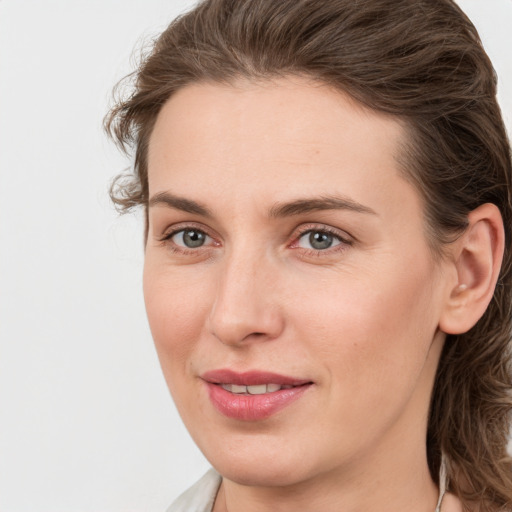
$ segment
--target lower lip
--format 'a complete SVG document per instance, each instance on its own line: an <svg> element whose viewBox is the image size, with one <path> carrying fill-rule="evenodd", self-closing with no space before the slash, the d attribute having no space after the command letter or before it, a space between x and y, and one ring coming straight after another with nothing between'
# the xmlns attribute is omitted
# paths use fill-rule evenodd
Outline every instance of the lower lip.
<svg viewBox="0 0 512 512"><path fill-rule="evenodd" d="M219 385L206 382L211 402L218 411L229 418L245 421L257 421L266 419L283 409L301 397L311 387L311 383L287 389L283 389L275 392L258 395L235 394L225 390Z"/></svg>

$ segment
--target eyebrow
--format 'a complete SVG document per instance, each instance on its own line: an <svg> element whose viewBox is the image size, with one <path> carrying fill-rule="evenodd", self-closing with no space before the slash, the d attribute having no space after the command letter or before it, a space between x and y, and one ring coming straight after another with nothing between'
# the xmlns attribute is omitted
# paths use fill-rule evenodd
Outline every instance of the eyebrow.
<svg viewBox="0 0 512 512"><path fill-rule="evenodd" d="M369 207L345 197L337 196L323 196L316 198L310 198L298 199L290 202L278 203L272 206L269 211L270 218L288 217L316 211L329 210L347 210L365 214L378 215L373 209ZM188 213L199 215L208 218L213 218L213 215L209 209L201 203L182 197L174 195L168 192L161 192L154 195L148 202L148 207L162 205Z"/></svg>
<svg viewBox="0 0 512 512"><path fill-rule="evenodd" d="M323 196L318 198L310 198L298 199L291 202L276 204L270 210L270 216L275 218L293 216L316 211L329 210L347 210L359 213L367 214L378 215L376 211L369 207L345 197L335 196Z"/></svg>
<svg viewBox="0 0 512 512"><path fill-rule="evenodd" d="M148 207L154 207L152 206L162 205L179 210L192 214L203 216L211 219L213 216L209 209L205 206L195 201L174 195L168 192L162 192L154 195L148 202Z"/></svg>

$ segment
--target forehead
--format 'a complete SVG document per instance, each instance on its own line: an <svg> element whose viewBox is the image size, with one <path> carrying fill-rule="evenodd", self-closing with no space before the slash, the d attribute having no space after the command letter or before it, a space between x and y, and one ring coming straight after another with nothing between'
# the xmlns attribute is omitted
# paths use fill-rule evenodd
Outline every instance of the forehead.
<svg viewBox="0 0 512 512"><path fill-rule="evenodd" d="M230 85L207 83L189 85L176 93L162 108L150 139L148 161L150 195L171 189L186 193L191 191L202 198L216 196L226 198L236 190L238 197L271 197L275 201L284 201L293 194L336 192L343 195L369 196L374 192L382 192L395 180L401 180L396 157L405 134L403 126L397 119L365 108L343 93L323 84L297 77L261 82L240 81Z"/></svg>

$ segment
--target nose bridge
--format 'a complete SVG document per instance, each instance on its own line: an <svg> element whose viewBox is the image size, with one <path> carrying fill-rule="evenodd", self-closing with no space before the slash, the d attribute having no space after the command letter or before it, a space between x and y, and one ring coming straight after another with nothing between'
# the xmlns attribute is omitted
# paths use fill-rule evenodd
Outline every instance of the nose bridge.
<svg viewBox="0 0 512 512"><path fill-rule="evenodd" d="M250 247L241 247L227 253L219 270L215 299L210 312L210 331L223 343L233 345L245 343L250 339L271 339L278 335L282 327L282 320L279 313L279 307L275 300L275 295L270 288L268 277L272 270L272 264L263 252Z"/></svg>

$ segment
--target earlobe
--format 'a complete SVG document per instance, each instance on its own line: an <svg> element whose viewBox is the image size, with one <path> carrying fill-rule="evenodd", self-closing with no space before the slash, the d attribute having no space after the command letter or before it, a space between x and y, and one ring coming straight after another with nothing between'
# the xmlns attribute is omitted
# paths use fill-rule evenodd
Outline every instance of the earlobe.
<svg viewBox="0 0 512 512"><path fill-rule="evenodd" d="M458 280L455 286L451 286L447 293L446 301L439 324L440 329L447 334L461 334L471 329L483 315L492 298L501 266L504 248L504 236L503 221L499 210L494 204L486 203L471 212L468 217L468 227L454 245L453 262Z"/></svg>

